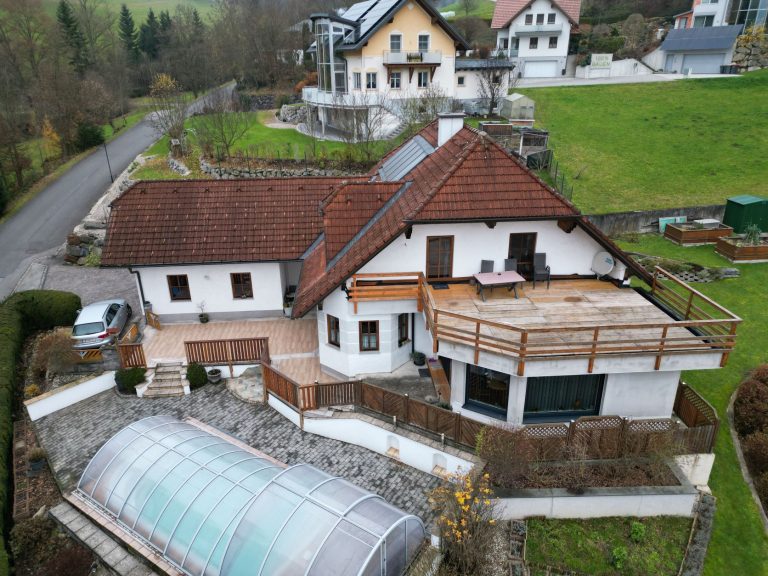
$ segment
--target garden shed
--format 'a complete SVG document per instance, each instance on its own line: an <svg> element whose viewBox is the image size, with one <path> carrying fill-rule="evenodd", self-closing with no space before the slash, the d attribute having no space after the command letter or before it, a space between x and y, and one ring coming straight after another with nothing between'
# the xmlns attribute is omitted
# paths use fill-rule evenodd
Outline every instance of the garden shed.
<svg viewBox="0 0 768 576"><path fill-rule="evenodd" d="M755 224L759 227L761 231L768 231L768 199L751 195L742 195L733 197L727 200L723 223L732 227L736 233L744 233L746 228L751 224Z"/></svg>
<svg viewBox="0 0 768 576"><path fill-rule="evenodd" d="M152 416L128 425L108 440L91 460L77 486L76 495L186 575L195 576L282 574L330 576L359 575L402 575L422 545L426 534L421 520L387 503L383 498L307 464L288 466L193 422L183 422L169 416Z"/></svg>

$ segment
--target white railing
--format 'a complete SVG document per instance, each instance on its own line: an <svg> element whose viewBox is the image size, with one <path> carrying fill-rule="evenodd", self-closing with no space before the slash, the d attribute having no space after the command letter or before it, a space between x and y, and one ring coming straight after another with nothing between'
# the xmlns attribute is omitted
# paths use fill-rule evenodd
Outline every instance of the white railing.
<svg viewBox="0 0 768 576"><path fill-rule="evenodd" d="M384 51L383 56L384 64L397 65L422 64L434 64L439 65L442 60L442 53L439 51Z"/></svg>
<svg viewBox="0 0 768 576"><path fill-rule="evenodd" d="M563 23L555 23L553 24L518 24L516 31L516 36L526 36L540 34L560 33L563 28Z"/></svg>

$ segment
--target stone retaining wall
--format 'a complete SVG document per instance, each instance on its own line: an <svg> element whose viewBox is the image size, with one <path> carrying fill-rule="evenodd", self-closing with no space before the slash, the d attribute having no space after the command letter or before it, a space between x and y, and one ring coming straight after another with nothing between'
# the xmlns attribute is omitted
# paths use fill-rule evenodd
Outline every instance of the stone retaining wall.
<svg viewBox="0 0 768 576"><path fill-rule="evenodd" d="M587 215L589 220L608 236L615 236L628 233L641 233L658 232L658 221L660 217L687 216L688 221L699 219L710 218L722 221L725 209L725 204L717 205L698 206L642 211L620 212L607 214Z"/></svg>
<svg viewBox="0 0 768 576"><path fill-rule="evenodd" d="M239 93L240 103L252 111L263 110L268 110L277 108L277 104L278 99L288 99L289 103L296 103L301 101L301 95L292 93L273 93L257 94Z"/></svg>
<svg viewBox="0 0 768 576"><path fill-rule="evenodd" d="M358 171L335 168L323 168L300 164L296 164L296 167L291 167L289 163L283 167L256 166L250 167L243 166L235 167L214 165L200 158L200 168L202 172L216 179L263 178L278 178L320 176L331 176L340 177L361 175Z"/></svg>

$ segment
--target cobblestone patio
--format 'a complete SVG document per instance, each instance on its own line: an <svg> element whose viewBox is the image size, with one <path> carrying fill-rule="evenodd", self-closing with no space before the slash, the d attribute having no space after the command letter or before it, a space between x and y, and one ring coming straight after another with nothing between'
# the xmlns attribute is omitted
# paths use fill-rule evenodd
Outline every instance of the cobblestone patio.
<svg viewBox="0 0 768 576"><path fill-rule="evenodd" d="M225 386L208 385L183 398L142 399L118 395L114 390L102 393L35 422L38 439L48 454L48 460L63 491L73 489L88 462L105 441L129 423L151 415L167 414L181 419L190 416L219 429L287 464L307 462L331 474L340 476L382 496L395 505L422 518L428 526L433 521L426 494L441 482L438 478L363 448L304 432L270 408L245 403L232 396Z"/></svg>

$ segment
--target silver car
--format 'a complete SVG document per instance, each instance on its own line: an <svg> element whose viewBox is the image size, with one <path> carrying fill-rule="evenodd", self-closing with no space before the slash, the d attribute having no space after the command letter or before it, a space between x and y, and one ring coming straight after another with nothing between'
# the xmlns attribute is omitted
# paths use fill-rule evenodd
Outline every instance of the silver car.
<svg viewBox="0 0 768 576"><path fill-rule="evenodd" d="M132 314L132 310L125 299L116 299L93 303L80 310L72 330L73 348L79 350L100 348L106 345L113 344L119 336Z"/></svg>

